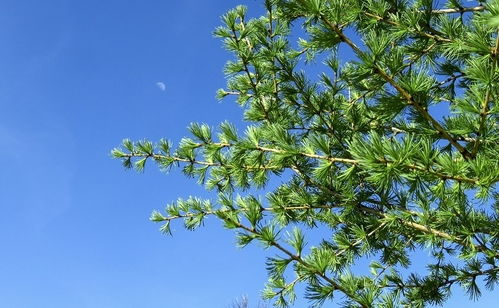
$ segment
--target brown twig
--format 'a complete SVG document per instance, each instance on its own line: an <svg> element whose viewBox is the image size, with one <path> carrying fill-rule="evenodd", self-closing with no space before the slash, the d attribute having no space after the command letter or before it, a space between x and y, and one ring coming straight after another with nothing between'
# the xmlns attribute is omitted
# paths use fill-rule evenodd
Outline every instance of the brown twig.
<svg viewBox="0 0 499 308"><path fill-rule="evenodd" d="M478 5L480 6L470 7L453 8L443 9L436 9L431 11L431 13L436 14L447 14L458 13L475 12L485 11L486 7L482 5Z"/></svg>

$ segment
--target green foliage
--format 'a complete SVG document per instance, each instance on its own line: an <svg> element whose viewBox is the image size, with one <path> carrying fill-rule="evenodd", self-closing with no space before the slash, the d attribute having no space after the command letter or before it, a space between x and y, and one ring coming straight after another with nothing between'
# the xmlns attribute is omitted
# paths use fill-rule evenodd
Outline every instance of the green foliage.
<svg viewBox="0 0 499 308"><path fill-rule="evenodd" d="M475 7L466 7L462 1L400 0L265 0L265 15L251 19L246 18L246 8L241 5L222 16L223 25L214 31L235 58L226 64L227 87L217 92L217 98L235 97L249 126L241 134L232 123L224 122L217 128L195 123L188 127L192 137L184 138L176 148L163 139L157 143L127 140L111 153L127 167L142 171L148 160L154 160L163 171L176 166L219 196L213 200L180 199L166 208L165 212L154 211L151 220L162 224L161 231L170 234L170 224L178 218L190 231L200 227L207 216L212 215L221 220L226 228L235 230L238 245L242 247L255 242L278 253L267 260L269 280L263 292L264 299L273 299L276 306L285 307L295 302L295 285L305 285L304 297L317 307L333 299L346 307L419 307L444 304L456 287L463 287L471 299L477 299L485 289L492 289L497 282L499 269L499 194L497 187L499 168L498 100L499 96L499 1L491 0ZM414 257L422 253L428 256L425 272L416 271L412 265ZM324 235L321 241L309 244L311 229L318 229ZM323 70L316 75L309 73L308 64L324 62ZM267 186L269 179L279 177L281 184L275 188ZM363 271L358 260L370 260L370 266ZM254 188L265 189L267 195L259 195Z"/></svg>

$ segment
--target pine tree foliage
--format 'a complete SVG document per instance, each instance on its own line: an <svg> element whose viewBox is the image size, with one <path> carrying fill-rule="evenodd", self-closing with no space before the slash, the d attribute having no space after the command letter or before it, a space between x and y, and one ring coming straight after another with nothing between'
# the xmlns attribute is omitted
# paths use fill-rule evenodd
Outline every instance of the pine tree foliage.
<svg viewBox="0 0 499 308"><path fill-rule="evenodd" d="M240 247L256 241L275 252L267 261L269 277L263 296L283 308L293 304L296 286L303 285L306 290L304 296L315 306L335 300L346 307L419 307L443 304L459 286L473 299L496 285L499 271L499 194L497 187L499 168L498 100L499 96L499 1L364 0L265 0L266 15L248 19L245 7L239 6L222 16L223 25L214 31L234 57L225 67L228 87L218 91L218 98L233 97L241 106L248 125L244 131L225 121L216 128L194 122L189 129L191 135L175 147L165 139L158 142L127 140L111 153L127 167L142 171L147 161L154 161L163 171L179 166L187 176L195 178L218 196L211 200L181 199L161 211L152 212L151 220L162 224L161 231L170 234L170 224L181 219L187 229L197 229L209 215L220 219L226 228L235 230ZM309 245L306 234L314 228L325 230L322 241ZM413 260L419 254L425 255L426 271L414 269ZM357 269L359 260L370 260L369 270ZM272 178L279 178L282 184L274 189L267 185Z"/></svg>

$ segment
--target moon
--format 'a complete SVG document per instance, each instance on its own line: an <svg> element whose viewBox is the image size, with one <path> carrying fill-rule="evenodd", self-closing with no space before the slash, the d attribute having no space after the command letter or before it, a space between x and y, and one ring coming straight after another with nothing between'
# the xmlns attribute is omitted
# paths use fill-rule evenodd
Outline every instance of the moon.
<svg viewBox="0 0 499 308"><path fill-rule="evenodd" d="M166 90L166 86L165 83L161 82L156 82L156 86L162 91L165 91Z"/></svg>

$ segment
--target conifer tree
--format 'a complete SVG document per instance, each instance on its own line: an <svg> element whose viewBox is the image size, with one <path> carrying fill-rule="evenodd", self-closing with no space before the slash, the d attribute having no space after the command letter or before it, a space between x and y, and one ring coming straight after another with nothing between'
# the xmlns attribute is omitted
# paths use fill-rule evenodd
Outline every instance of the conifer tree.
<svg viewBox="0 0 499 308"><path fill-rule="evenodd" d="M499 1L427 0L264 0L266 14L257 18L247 18L245 7L239 6L222 16L223 25L214 31L235 58L226 64L227 87L218 91L218 98L233 97L240 105L248 127L238 128L226 121L216 128L194 122L189 128L191 134L175 146L165 139L158 142L126 140L111 153L127 167L142 171L147 161L153 161L163 170L178 167L214 192L213 200L180 199L161 211L153 211L151 221L162 223L161 230L170 234L170 225L180 219L187 229L197 229L209 215L220 219L226 228L235 230L240 247L257 241L274 252L265 265L270 276L262 295L280 307L292 306L296 286L304 285L306 297L313 305L340 301L345 307L419 307L444 303L457 288L463 288L473 300L496 285L499 271L499 194L497 187L499 168L498 100L499 96ZM319 243L308 243L308 232L315 227L322 231L323 237ZM425 271L413 269L412 261L424 254ZM267 185L271 178L279 178L281 184L275 188ZM371 262L368 268L359 268L359 260Z"/></svg>

